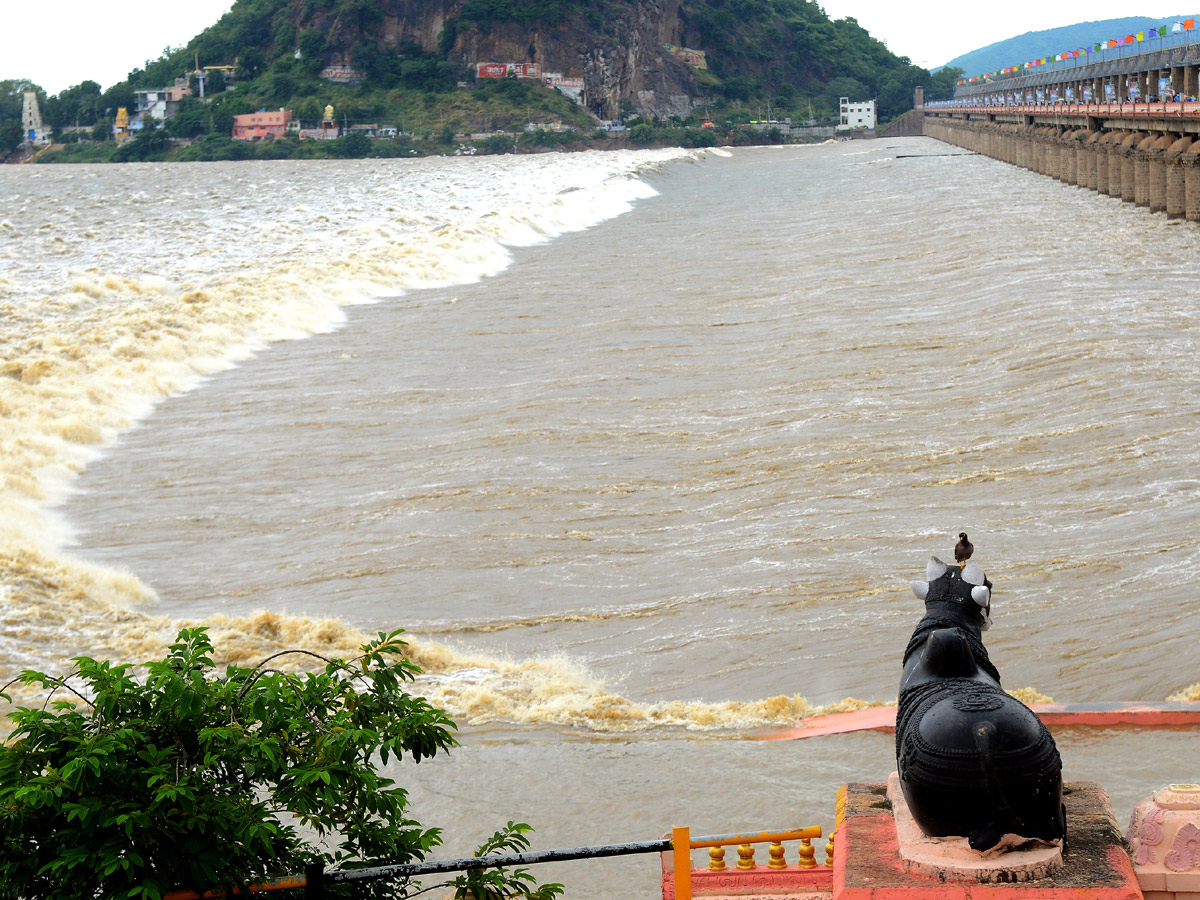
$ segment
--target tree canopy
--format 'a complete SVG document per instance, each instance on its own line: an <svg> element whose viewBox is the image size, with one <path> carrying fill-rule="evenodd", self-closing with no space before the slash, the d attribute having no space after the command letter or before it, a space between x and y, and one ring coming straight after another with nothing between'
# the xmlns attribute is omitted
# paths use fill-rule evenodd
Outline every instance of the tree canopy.
<svg viewBox="0 0 1200 900"><path fill-rule="evenodd" d="M231 667L217 674L205 628L182 630L164 658L139 667L78 657L74 674L63 679L28 670L15 680L47 691L47 703L10 712L16 730L0 752L0 898L56 900L71 898L159 898L172 888L231 888L304 871L307 865L347 866L418 861L440 841L440 832L409 817L406 792L380 769L393 760L426 761L457 746L450 716L407 689L419 668L404 657L400 632L378 635L352 660L325 659L307 651L284 651L251 668ZM549 900L562 889L557 884L539 887L521 871L501 876L501 887L512 896ZM527 845L528 825L510 822L491 840L506 847ZM414 887L409 882L376 883L356 896L405 897ZM321 664L316 671L297 674L276 669L282 659L298 655ZM320 847L306 841L304 829L324 840ZM474 883L462 876L462 892Z"/></svg>

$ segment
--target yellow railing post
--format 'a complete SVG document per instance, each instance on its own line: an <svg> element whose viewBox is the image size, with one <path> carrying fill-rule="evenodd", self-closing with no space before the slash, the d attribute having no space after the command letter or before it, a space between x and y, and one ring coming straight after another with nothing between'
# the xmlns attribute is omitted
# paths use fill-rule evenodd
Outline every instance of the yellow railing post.
<svg viewBox="0 0 1200 900"><path fill-rule="evenodd" d="M801 840L799 851L799 859L797 864L799 868L815 868L817 865L814 857L815 851L809 838L805 838Z"/></svg>
<svg viewBox="0 0 1200 900"><path fill-rule="evenodd" d="M672 842L674 870L675 900L692 900L691 869L690 839L688 827L674 827L672 831Z"/></svg>

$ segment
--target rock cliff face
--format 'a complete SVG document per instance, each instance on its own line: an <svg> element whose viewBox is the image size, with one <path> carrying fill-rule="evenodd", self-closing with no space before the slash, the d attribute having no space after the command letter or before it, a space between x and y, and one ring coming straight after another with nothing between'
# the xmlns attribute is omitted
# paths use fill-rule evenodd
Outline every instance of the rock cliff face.
<svg viewBox="0 0 1200 900"><path fill-rule="evenodd" d="M538 63L544 71L584 79L584 107L601 119L616 118L621 98L628 98L641 115L687 115L700 91L695 70L663 49L662 43L703 49L680 0L630 0L607 8L600 28L590 27L581 14L562 24L550 27L528 27L508 21L480 26L459 20L463 0L381 0L382 23L365 27L338 21L322 23L328 30L332 54L349 62L349 51L360 38L375 42L378 50L393 51L414 43L430 54L444 52L443 32L449 23L455 36L447 58L470 69L478 62Z"/></svg>

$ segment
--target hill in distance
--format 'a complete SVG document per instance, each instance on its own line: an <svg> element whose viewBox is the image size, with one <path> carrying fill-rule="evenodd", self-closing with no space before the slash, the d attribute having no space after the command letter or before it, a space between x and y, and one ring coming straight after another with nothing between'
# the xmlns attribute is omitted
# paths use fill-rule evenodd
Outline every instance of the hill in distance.
<svg viewBox="0 0 1200 900"><path fill-rule="evenodd" d="M894 54L850 17L832 21L815 0L237 0L229 12L182 47L174 48L107 89L89 80L41 100L43 119L53 128L96 126L97 140L120 106L133 109L133 90L165 88L197 66L230 66L237 76L230 90L211 89L203 104L190 97L164 128L170 137L189 139L228 132L233 114L287 107L303 122L318 120L326 104L334 104L339 120L399 126L402 131L416 134L521 130L530 118L589 128L598 120L634 117L676 122L710 116L719 122L751 119L837 115L839 96L876 100L881 122L910 110L914 86L924 85L927 97L948 96L954 85L949 72L939 77ZM476 78L476 62L528 64L584 81L585 108L538 82ZM321 75L328 66L351 67L364 77L358 85L332 84ZM0 120L19 116L19 82L0 92ZM693 64L676 49L702 50L706 65Z"/></svg>
<svg viewBox="0 0 1200 900"><path fill-rule="evenodd" d="M1090 48L1096 43L1155 28L1191 17L1195 14L1151 18L1140 16L1082 22L1077 24L1027 33L1000 41L959 56L948 62L943 68L959 68L968 77L995 71L1014 65L1080 48ZM1194 40L1200 43L1200 30L1196 30Z"/></svg>

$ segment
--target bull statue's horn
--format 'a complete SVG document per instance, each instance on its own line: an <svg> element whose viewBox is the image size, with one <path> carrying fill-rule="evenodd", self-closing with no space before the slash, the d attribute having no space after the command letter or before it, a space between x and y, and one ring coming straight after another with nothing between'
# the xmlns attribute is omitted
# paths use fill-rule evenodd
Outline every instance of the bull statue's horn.
<svg viewBox="0 0 1200 900"><path fill-rule="evenodd" d="M927 564L926 575L926 581L935 581L947 572L948 568L947 564L938 559L936 556L932 556Z"/></svg>

